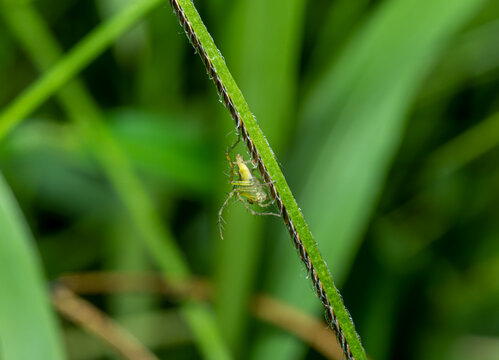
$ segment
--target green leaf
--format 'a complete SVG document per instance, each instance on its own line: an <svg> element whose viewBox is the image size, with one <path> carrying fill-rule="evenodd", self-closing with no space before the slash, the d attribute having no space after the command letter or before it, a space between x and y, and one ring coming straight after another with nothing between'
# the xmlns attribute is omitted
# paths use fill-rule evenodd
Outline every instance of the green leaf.
<svg viewBox="0 0 499 360"><path fill-rule="evenodd" d="M61 89L64 84L71 79L89 62L106 48L117 37L156 6L160 5L160 0L147 0L134 3L97 28L58 61L61 51L41 16L29 5L10 8L11 11L2 13L11 29L39 67L44 70L51 69L21 95L5 110L0 115L0 138L5 135L28 114L59 89L59 99L64 109L79 128L97 160L110 180L148 250L155 259L165 276L175 281L187 278L190 272L188 265L169 231L163 226L162 221L141 182L132 171L130 162L109 130L104 120L104 116L82 83L76 80ZM204 356L210 359L231 358L219 334L212 315L202 304L188 303L185 310L187 314L197 311L204 313L199 322L190 323L195 334L206 338L198 339ZM44 54L36 51L38 42L45 44ZM197 326L217 333L213 334L197 330Z"/></svg>
<svg viewBox="0 0 499 360"><path fill-rule="evenodd" d="M405 0L383 2L378 9L346 48L338 59L334 58L306 100L299 130L302 138L297 144L294 158L301 174L307 175L300 197L303 210L309 220L325 258L335 278L341 283L345 279L381 190L391 161L402 138L405 121L408 112L426 75L455 35L486 1L450 0ZM317 309L317 303L310 297L303 294L302 270L288 259L280 240L274 257L286 255L286 260L272 265L266 287L274 294L302 308ZM255 358L292 359L301 357L298 345L292 343L281 332L264 338ZM358 284L358 293L362 294L362 284Z"/></svg>
<svg viewBox="0 0 499 360"><path fill-rule="evenodd" d="M33 239L11 192L0 173L0 282L1 286L0 305L0 358L4 359L29 360L45 359L61 360L65 358L55 317L50 305L45 281L42 268Z"/></svg>
<svg viewBox="0 0 499 360"><path fill-rule="evenodd" d="M335 241L328 241L332 246L327 253L331 263L336 264L333 272L342 278L355 251L380 191L391 161L402 138L405 121L408 112L426 75L456 34L486 1L448 0L404 0L385 3L366 26L336 64L332 64L324 79L312 94L303 118L304 125L314 118L330 129L313 162L302 196L304 200L303 208L311 210L311 225L315 224L318 237L327 239L332 236Z"/></svg>

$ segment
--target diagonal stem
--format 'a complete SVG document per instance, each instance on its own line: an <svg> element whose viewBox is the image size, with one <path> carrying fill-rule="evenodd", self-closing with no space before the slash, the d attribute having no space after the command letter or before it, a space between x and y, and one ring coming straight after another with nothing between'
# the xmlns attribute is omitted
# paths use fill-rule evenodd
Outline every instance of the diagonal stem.
<svg viewBox="0 0 499 360"><path fill-rule="evenodd" d="M290 190L271 149L227 67L223 58L203 23L191 0L170 0L171 6L193 47L197 51L216 87L219 95L234 120L236 129L246 144L265 182L269 183L269 188L301 259L309 273L318 296L324 307L329 325L334 331L345 356L350 360L357 360L366 359L366 355L356 332L351 318L343 303L340 295L333 282L326 264L320 253L317 245Z"/></svg>

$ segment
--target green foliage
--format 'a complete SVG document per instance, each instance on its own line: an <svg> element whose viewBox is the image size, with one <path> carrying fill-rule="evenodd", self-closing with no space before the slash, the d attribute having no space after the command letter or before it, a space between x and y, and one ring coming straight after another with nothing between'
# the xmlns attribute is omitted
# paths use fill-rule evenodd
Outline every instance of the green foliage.
<svg viewBox="0 0 499 360"><path fill-rule="evenodd" d="M2 296L0 296L0 331L2 343L0 357L7 359L52 359L56 360L64 359L62 344L57 328L55 317L50 308L47 288L43 273L33 240L11 193L3 178L0 176L0 227L2 234L2 241L0 241L0 281L2 288Z"/></svg>
<svg viewBox="0 0 499 360"><path fill-rule="evenodd" d="M253 217L235 201L228 206L223 243L218 237L217 214L228 190L224 150L234 142L233 124L165 0L123 1L42 1L30 2L4 1L0 9L0 168L25 217L25 224L6 184L0 190L0 264L3 288L19 289L0 293L0 358L19 358L9 348L52 359L64 358L57 341L61 333L67 341L69 358L85 359L110 358L110 351L65 322L59 331L48 308L43 286L64 273L113 270L161 271L181 277L189 273L208 278L216 288L212 309L203 303L164 304L158 296L113 294L87 298L113 317L123 318L126 327L161 358L199 358L199 354L218 359L225 357L227 345L237 359L319 359L320 355L286 332L255 320L248 310L253 293L263 291L322 319L322 311L280 219ZM499 5L496 1L408 0L309 2L302 1L222 0L195 3L279 162L272 165L275 174L281 167L350 311L368 354L375 359L497 359L499 352L497 265L499 257L497 221L498 146ZM7 249L18 245L24 259L8 256ZM147 322L125 321L140 315L149 317ZM26 248L31 230L37 244Z"/></svg>

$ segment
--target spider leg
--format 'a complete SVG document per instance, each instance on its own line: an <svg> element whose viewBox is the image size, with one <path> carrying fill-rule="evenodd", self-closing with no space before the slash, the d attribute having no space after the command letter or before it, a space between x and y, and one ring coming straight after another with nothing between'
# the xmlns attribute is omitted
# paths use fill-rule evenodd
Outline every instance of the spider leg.
<svg viewBox="0 0 499 360"><path fill-rule="evenodd" d="M257 212L250 208L246 200L236 191L237 196L244 205L252 215L263 215L267 216L268 215L280 217L281 215L276 213L268 212Z"/></svg>
<svg viewBox="0 0 499 360"><path fill-rule="evenodd" d="M258 204L261 207L267 207L274 204L275 202L275 200L271 197L269 197L268 200L267 200L263 202Z"/></svg>
<svg viewBox="0 0 499 360"><path fill-rule="evenodd" d="M230 200L237 191L237 190L235 187L229 194L226 199L219 211L219 220L218 218L219 225L219 229L221 238L223 241L223 228L222 221L224 221L222 217L223 211L228 204Z"/></svg>
<svg viewBox="0 0 499 360"><path fill-rule="evenodd" d="M237 162L233 162L231 158L230 157L229 152L226 152L225 154L228 161L231 169L230 176L230 182L231 184L234 177L235 176L237 177L238 175L237 170L234 165Z"/></svg>
<svg viewBox="0 0 499 360"><path fill-rule="evenodd" d="M262 185L266 185L266 186L274 184L274 182L272 181L268 182L261 182Z"/></svg>
<svg viewBox="0 0 499 360"><path fill-rule="evenodd" d="M261 183L262 187L265 186L270 194L272 193L269 185L273 185L275 183L272 181L268 182L263 182ZM264 207L270 205L268 204L273 204L275 201L275 199L271 196L270 195L268 196L269 202L265 205L259 205Z"/></svg>
<svg viewBox="0 0 499 360"><path fill-rule="evenodd" d="M237 136L237 140L235 142L229 149L227 152L231 152L238 144L240 141L241 137L241 133L239 132Z"/></svg>

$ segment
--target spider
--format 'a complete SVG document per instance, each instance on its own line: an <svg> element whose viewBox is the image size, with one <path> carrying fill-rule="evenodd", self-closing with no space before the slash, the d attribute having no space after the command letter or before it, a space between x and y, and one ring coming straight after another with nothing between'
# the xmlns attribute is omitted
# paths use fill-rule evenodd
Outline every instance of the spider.
<svg viewBox="0 0 499 360"><path fill-rule="evenodd" d="M279 214L270 212L257 212L250 208L248 204L257 204L261 207L266 207L272 204L273 200L268 196L264 188L265 184L261 182L261 180L255 177L247 164L250 161L245 161L240 154L236 154L236 160L233 162L228 152L226 152L226 157L231 167L230 182L233 187L232 191L228 195L219 212L219 225L220 235L223 240L222 227L222 215L223 211L228 204L231 198L236 195L249 211L254 215L269 215L281 217ZM239 178L239 180L234 180L234 177Z"/></svg>

